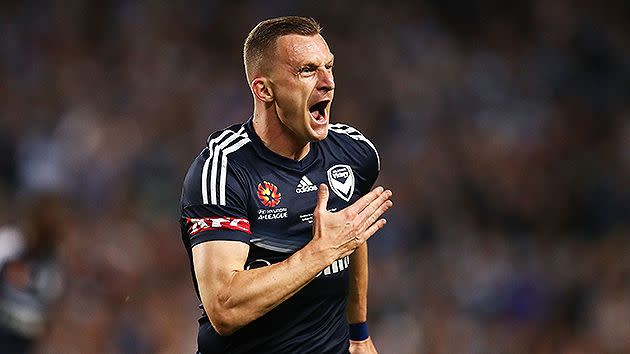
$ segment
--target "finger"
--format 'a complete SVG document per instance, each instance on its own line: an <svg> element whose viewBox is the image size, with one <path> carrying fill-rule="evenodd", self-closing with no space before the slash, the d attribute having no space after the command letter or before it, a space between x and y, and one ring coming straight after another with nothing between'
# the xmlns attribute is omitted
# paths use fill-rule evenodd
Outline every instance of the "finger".
<svg viewBox="0 0 630 354"><path fill-rule="evenodd" d="M360 231L362 231L366 229L379 219L393 204L393 202L389 200L387 200L387 201L377 208L377 210L371 215L368 218L362 225Z"/></svg>
<svg viewBox="0 0 630 354"><path fill-rule="evenodd" d="M380 185L359 199L354 203L350 206L345 209L354 215L358 214L368 206L368 205L382 194L384 189Z"/></svg>
<svg viewBox="0 0 630 354"><path fill-rule="evenodd" d="M385 226L387 222L386 219L379 219L378 221L374 223L364 231L362 235L362 239L364 242L366 241L379 230Z"/></svg>
<svg viewBox="0 0 630 354"><path fill-rule="evenodd" d="M388 209L392 206L392 202L388 199L392 197L392 193L390 190L386 190L377 198L373 201L362 211L357 216L354 221L356 225L362 225L368 221L366 226L373 223L376 220Z"/></svg>
<svg viewBox="0 0 630 354"><path fill-rule="evenodd" d="M314 212L317 213L323 212L327 211L327 204L329 197L329 192L327 186L324 184L320 184L318 189L317 198L317 202L316 207Z"/></svg>

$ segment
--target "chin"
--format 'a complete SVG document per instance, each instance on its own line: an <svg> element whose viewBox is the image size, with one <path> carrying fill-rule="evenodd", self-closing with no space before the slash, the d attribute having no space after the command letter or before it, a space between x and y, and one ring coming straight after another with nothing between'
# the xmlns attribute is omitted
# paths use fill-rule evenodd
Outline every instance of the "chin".
<svg viewBox="0 0 630 354"><path fill-rule="evenodd" d="M321 141L325 139L327 137L328 133L328 129L327 127L323 133L315 134L313 137L313 141Z"/></svg>
<svg viewBox="0 0 630 354"><path fill-rule="evenodd" d="M328 123L326 124L317 126L316 128L310 127L310 132L311 141L319 141L323 140L327 137L329 129L329 127Z"/></svg>

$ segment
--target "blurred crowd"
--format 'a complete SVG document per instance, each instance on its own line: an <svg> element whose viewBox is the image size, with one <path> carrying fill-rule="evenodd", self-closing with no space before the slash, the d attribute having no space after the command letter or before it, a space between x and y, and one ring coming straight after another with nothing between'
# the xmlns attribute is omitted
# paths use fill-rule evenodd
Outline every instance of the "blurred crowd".
<svg viewBox="0 0 630 354"><path fill-rule="evenodd" d="M354 125L375 143L383 160L379 183L394 189L395 207L388 214L389 225L370 241L370 331L382 353L402 354L511 353L630 353L630 21L630 3L618 0L604 2L580 0L379 2L375 1L130 1L29 0L0 3L0 226L0 282L0 326L30 340L34 354L115 353L192 353L195 348L199 312L178 227L178 202L183 176L210 132L247 119L253 108L240 57L246 32L262 19L287 14L307 15L319 20L335 57L336 94L331 120ZM8 319L5 287L44 290L27 292L41 304L42 330L23 332L23 311ZM35 273L42 273L54 280L37 289ZM30 252L43 244L47 252Z"/></svg>

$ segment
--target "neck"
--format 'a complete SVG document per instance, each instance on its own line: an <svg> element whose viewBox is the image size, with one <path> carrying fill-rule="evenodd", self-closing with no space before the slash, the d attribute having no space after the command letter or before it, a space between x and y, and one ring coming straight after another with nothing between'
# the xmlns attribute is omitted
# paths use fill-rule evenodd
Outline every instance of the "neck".
<svg viewBox="0 0 630 354"><path fill-rule="evenodd" d="M254 130L260 138L265 146L276 154L298 161L304 158L310 150L310 142L303 143L299 141L294 132L284 125L278 116L274 106L270 105L261 107L263 105L255 104L254 109L253 124Z"/></svg>

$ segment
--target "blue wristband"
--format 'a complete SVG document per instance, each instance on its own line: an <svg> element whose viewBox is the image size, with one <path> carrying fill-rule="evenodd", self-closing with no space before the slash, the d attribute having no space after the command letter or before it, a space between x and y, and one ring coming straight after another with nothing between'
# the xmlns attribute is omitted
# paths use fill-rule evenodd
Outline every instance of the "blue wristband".
<svg viewBox="0 0 630 354"><path fill-rule="evenodd" d="M369 336L368 331L368 327L367 322L361 322L363 323L349 324L349 339L352 340L357 341L361 341L366 340Z"/></svg>

